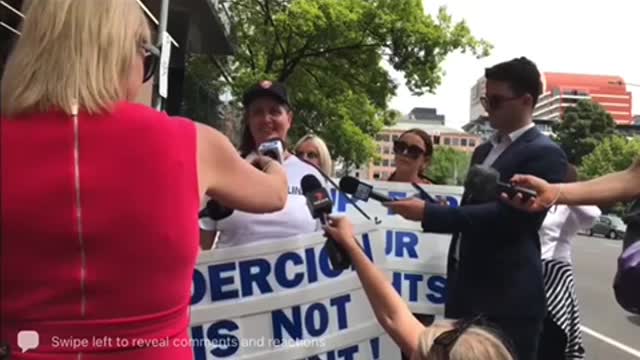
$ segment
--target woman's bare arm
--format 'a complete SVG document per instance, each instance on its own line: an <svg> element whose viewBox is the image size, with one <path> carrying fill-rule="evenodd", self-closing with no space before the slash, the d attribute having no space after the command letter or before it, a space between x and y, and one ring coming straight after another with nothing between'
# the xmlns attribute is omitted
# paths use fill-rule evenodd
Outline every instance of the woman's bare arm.
<svg viewBox="0 0 640 360"><path fill-rule="evenodd" d="M288 187L286 175L283 168L275 161L265 167L264 172L257 169L241 157L228 139L218 131L205 125L197 124L197 131L198 173L200 194L206 194L228 207L238 210L254 213L261 213L274 212L280 210L285 206L288 195Z"/></svg>

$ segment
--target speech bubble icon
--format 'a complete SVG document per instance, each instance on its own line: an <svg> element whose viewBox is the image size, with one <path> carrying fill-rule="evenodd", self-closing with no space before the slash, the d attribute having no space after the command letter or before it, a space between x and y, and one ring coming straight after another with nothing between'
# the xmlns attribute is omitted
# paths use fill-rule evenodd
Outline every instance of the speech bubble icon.
<svg viewBox="0 0 640 360"><path fill-rule="evenodd" d="M22 351L22 353L32 349L36 349L39 345L39 336L38 332L30 330L23 330L18 333L18 337L17 339L18 345Z"/></svg>

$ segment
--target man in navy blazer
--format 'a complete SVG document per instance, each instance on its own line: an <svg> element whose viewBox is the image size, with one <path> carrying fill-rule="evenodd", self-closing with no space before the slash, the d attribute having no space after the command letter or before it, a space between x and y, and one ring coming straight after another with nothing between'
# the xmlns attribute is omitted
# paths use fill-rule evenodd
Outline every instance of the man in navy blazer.
<svg viewBox="0 0 640 360"><path fill-rule="evenodd" d="M537 360L538 342L546 312L546 301L543 285L538 231L547 213L528 213L509 206L498 200L476 204L466 191L460 207L453 208L411 199L388 203L389 207L405 218L420 221L425 232L454 233L448 253L446 318L467 318L482 314L508 338L519 360ZM567 159L562 149L539 131L533 124L532 113L542 89L539 73L534 63L525 58L517 58L486 69L486 94L481 100L489 115L489 122L496 131L489 141L479 146L473 153L471 164L481 164L498 170L502 181L508 182L515 173L532 174L553 183L562 182L567 170Z"/></svg>

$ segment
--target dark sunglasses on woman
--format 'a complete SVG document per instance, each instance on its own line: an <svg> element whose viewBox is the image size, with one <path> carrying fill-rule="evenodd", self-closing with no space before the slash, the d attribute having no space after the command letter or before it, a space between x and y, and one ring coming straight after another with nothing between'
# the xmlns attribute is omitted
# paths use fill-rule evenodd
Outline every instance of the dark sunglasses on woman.
<svg viewBox="0 0 640 360"><path fill-rule="evenodd" d="M393 150L395 154L406 156L413 159L417 159L418 158L425 153L425 150L416 145L411 145L399 140L394 140Z"/></svg>
<svg viewBox="0 0 640 360"><path fill-rule="evenodd" d="M143 50L143 68L144 66L143 75L143 83L145 83L151 79L155 74L157 70L160 56L160 51L155 47L151 45L147 44L142 44L141 46Z"/></svg>

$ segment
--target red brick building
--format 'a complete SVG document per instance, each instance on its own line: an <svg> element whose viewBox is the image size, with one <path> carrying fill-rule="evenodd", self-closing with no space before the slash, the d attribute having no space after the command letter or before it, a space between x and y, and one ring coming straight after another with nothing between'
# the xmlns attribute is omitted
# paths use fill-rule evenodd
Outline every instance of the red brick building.
<svg viewBox="0 0 640 360"><path fill-rule="evenodd" d="M625 82L620 76L612 76L558 73L544 73L542 79L544 88L533 114L535 118L554 120L560 119L566 108L573 106L580 100L589 99L601 105L605 110L611 114L615 122L619 125L629 125L633 123L632 110L632 94L626 88Z"/></svg>

